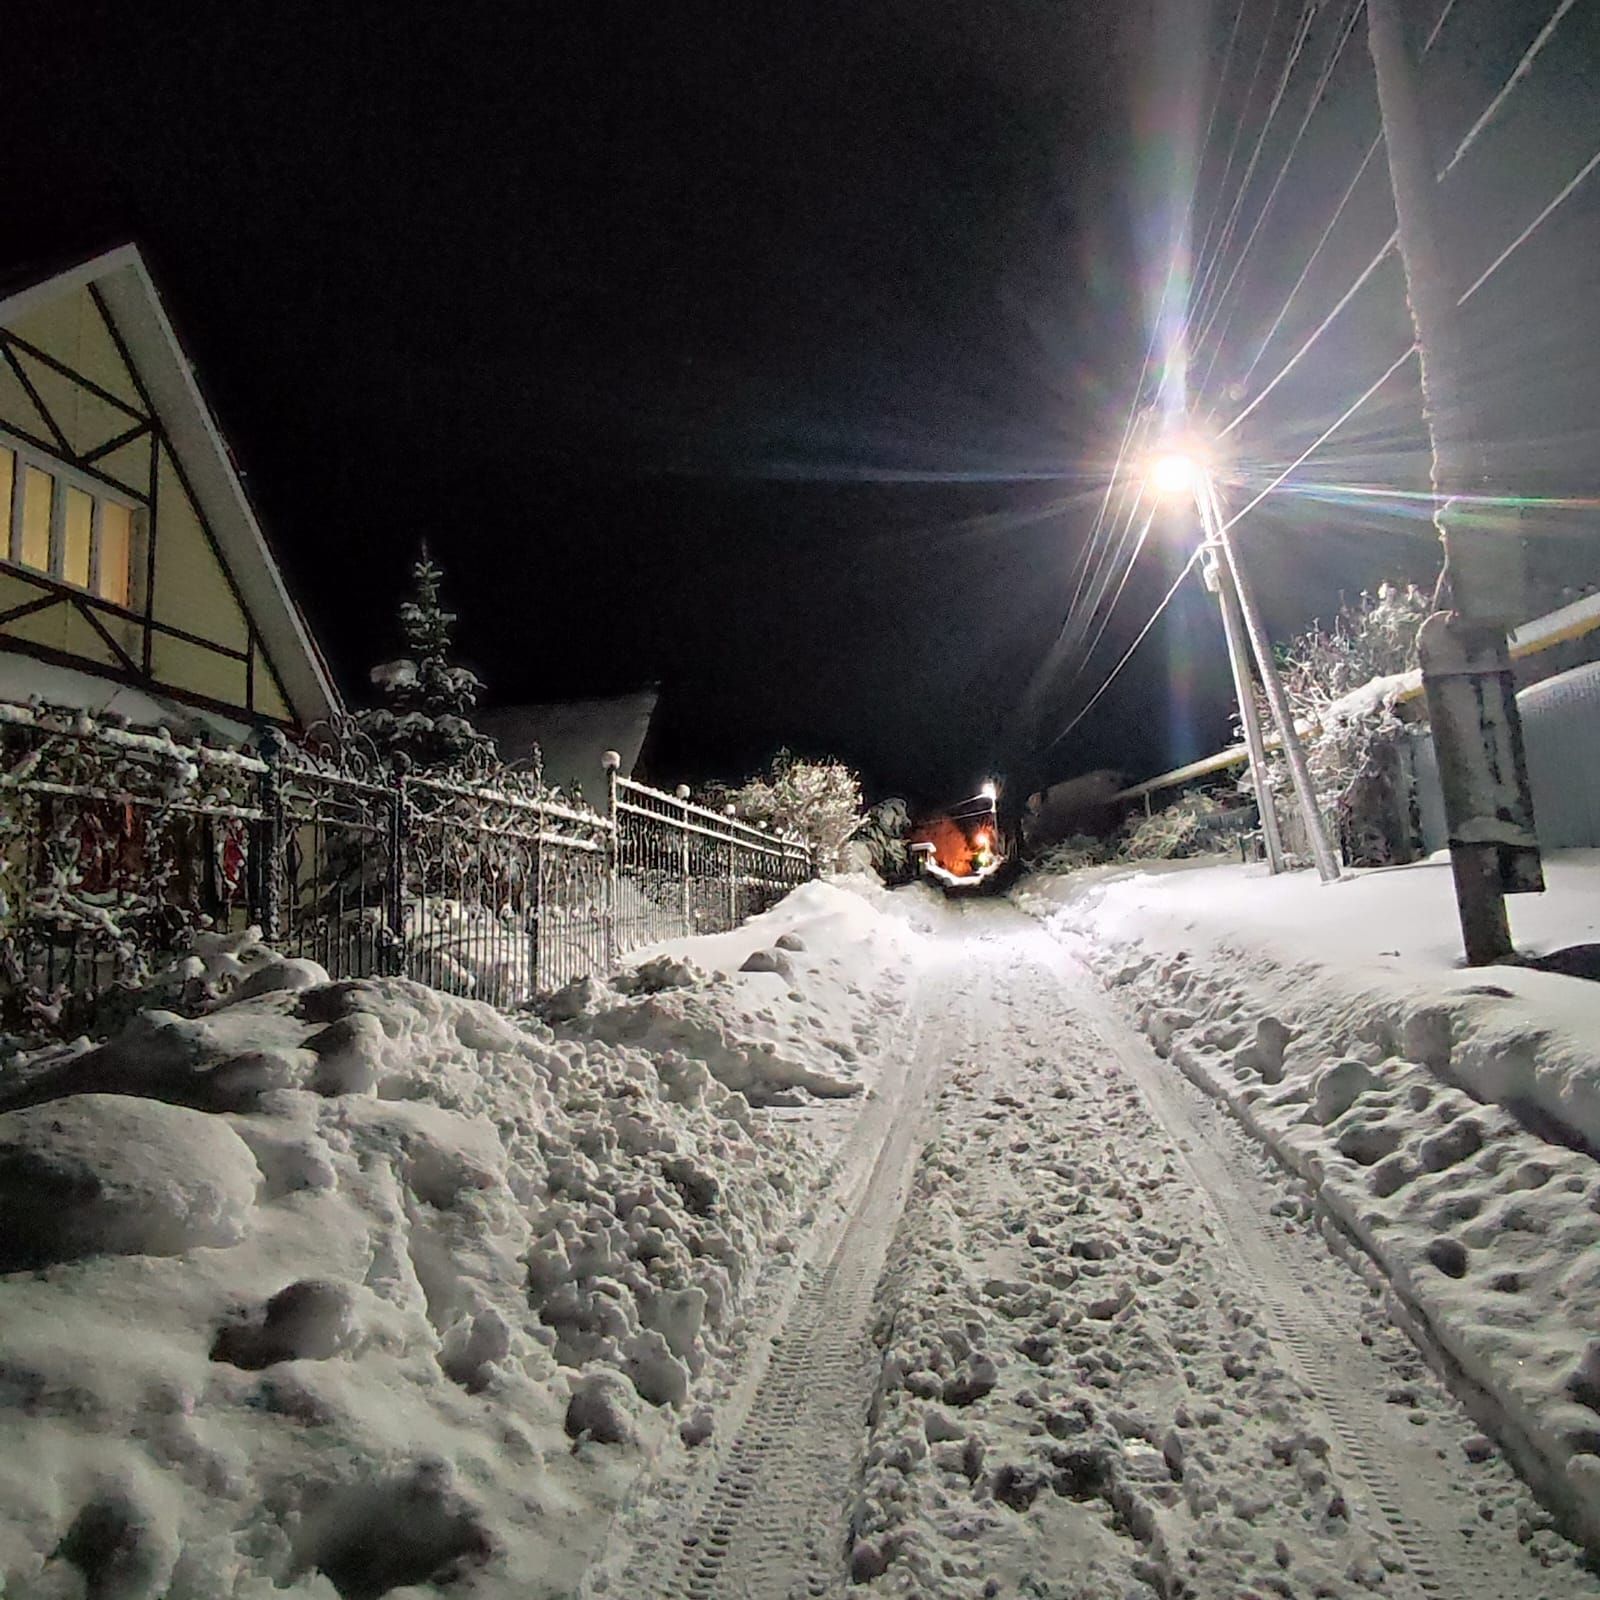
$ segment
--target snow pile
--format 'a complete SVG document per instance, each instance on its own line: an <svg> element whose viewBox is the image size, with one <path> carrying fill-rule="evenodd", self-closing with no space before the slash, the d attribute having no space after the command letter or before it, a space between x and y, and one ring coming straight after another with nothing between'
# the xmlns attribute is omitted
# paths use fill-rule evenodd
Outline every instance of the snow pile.
<svg viewBox="0 0 1600 1600"><path fill-rule="evenodd" d="M639 952L628 969L609 984L587 977L557 993L542 1011L574 1037L593 1037L659 1052L681 1051L699 1058L718 1081L762 1106L795 1106L810 1096L843 1099L870 1087L870 1067L900 1006L920 935L935 926L940 907L919 895L892 894L863 878L813 882L794 891L776 908L727 933L676 941L667 950Z"/></svg>
<svg viewBox="0 0 1600 1600"><path fill-rule="evenodd" d="M56 1049L0 1080L0 1590L20 1597L202 1600L287 1594L325 1600L445 1593L520 1597L571 1593L637 1473L659 1452L688 1449L713 1429L718 1360L738 1336L741 1305L756 1266L784 1255L823 1165L805 1129L760 1110L727 1082L794 1096L816 1075L801 1035L819 1017L868 1048L884 998L861 991L836 1001L804 991L851 936L898 950L911 933L844 889L814 884L741 937L786 955L792 970L706 980L685 960L645 960L615 989L596 987L565 1019L514 1018L398 978L330 983L315 963L279 960L252 938L211 941L165 981L167 996L204 1011L145 1010L105 1046ZM828 1091L859 1086L859 1059L826 1084ZM764 1023L765 1038L740 1031L745 1013Z"/></svg>
<svg viewBox="0 0 1600 1600"><path fill-rule="evenodd" d="M1311 1186L1321 1205L1384 1269L1404 1315L1468 1402L1579 1538L1600 1544L1600 1180L1591 1152L1600 1147L1600 987L1519 967L1460 971L1448 866L1432 864L1364 874L1323 889L1304 875L1270 880L1257 868L1219 866L1175 874L1033 880L1017 897L1082 951L1124 998L1156 1049L1232 1110ZM1546 862L1551 892L1513 907L1524 943L1543 948L1593 939L1600 908L1600 858L1590 851Z"/></svg>

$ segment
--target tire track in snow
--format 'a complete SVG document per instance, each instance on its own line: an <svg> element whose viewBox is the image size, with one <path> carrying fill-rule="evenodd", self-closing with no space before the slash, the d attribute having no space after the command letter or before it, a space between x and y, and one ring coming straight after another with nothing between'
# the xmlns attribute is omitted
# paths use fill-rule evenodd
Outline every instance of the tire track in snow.
<svg viewBox="0 0 1600 1600"><path fill-rule="evenodd" d="M1380 1357L1352 1336L1352 1328L1325 1293L1329 1262L1309 1257L1303 1237L1288 1237L1263 1222L1277 1194L1236 1160L1197 1090L1156 1057L1087 968L1069 955L1064 966L1060 944L1040 931L1051 951L1041 957L1062 976L1063 986L1143 1094L1153 1114L1177 1147L1210 1207L1239 1266L1257 1289L1276 1342L1323 1409L1348 1475L1359 1485L1369 1514L1383 1518L1407 1560L1410 1592L1415 1596L1486 1600L1527 1600L1531 1575L1526 1559L1500 1557L1488 1540L1463 1538L1461 1530L1476 1517L1476 1504L1440 1460L1432 1440L1384 1398L1392 1380Z"/></svg>
<svg viewBox="0 0 1600 1600"><path fill-rule="evenodd" d="M632 1592L658 1600L777 1600L841 1594L846 1586L846 1517L865 1439L867 1410L877 1381L877 1355L870 1338L878 1279L903 1206L917 1151L921 1107L951 1048L952 1030L944 1009L966 1010L950 975L925 977L910 1004L907 1034L887 1050L878 1094L863 1110L841 1160L836 1213L816 1227L787 1297L748 1359L740 1403L723 1410L730 1428L699 1476L699 1488L675 1534L664 1530L631 1580ZM954 1029L971 1027L964 1013Z"/></svg>

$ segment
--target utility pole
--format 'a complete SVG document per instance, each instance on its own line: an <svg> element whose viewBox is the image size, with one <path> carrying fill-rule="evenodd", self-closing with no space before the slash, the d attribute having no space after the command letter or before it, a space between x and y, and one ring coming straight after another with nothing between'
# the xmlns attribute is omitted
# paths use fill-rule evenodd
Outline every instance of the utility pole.
<svg viewBox="0 0 1600 1600"><path fill-rule="evenodd" d="M1209 543L1219 547L1226 565L1222 576L1226 593L1228 580L1256 660L1257 667L1291 774L1310 848L1323 883L1336 881L1340 876L1340 867L1317 802L1306 759L1266 632L1225 521L1220 500L1210 474L1202 474L1196 488ZM1224 600L1225 628L1229 608ZM1241 709L1247 703L1241 689ZM1262 765L1262 783L1265 788L1265 769Z"/></svg>
<svg viewBox="0 0 1600 1600"><path fill-rule="evenodd" d="M1284 871L1284 852L1267 771L1265 746L1254 697L1254 685L1247 662L1246 647L1237 597L1222 561L1220 541L1211 538L1211 518L1202 516L1206 537L1203 577L1206 587L1218 597L1243 736L1249 755L1249 763L1269 870L1275 875Z"/></svg>
<svg viewBox="0 0 1600 1600"><path fill-rule="evenodd" d="M1424 416L1429 432L1435 522L1444 551L1440 598L1449 609L1429 617L1418 634L1419 656L1446 808L1454 881L1467 960L1472 966L1495 962L1513 953L1504 895L1542 890L1543 882L1507 638L1521 601L1521 553L1514 540L1470 523L1470 512L1455 496L1480 492L1487 478L1472 424L1463 374L1457 291L1440 243L1437 222L1437 181L1420 102L1414 59L1406 38L1399 0L1367 0L1368 42L1375 70L1402 257L1420 367Z"/></svg>

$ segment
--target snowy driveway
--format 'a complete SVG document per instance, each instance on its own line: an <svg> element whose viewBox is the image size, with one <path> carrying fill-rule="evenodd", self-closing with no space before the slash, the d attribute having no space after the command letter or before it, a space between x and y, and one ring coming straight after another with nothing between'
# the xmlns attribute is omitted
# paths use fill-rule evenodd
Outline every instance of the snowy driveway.
<svg viewBox="0 0 1600 1600"><path fill-rule="evenodd" d="M1053 1597L1443 1595L1527 1600L1600 1593L1513 1475L1386 1319L1376 1278L1329 1253L1308 1198L1123 1022L1086 971L1047 932L1006 905L953 907L945 932L927 939L909 1022L892 1045L839 1163L833 1196L749 1352L694 1479L636 1505L625 1578L613 1561L592 1589L687 1598L828 1595L855 1585L892 1595Z"/></svg>

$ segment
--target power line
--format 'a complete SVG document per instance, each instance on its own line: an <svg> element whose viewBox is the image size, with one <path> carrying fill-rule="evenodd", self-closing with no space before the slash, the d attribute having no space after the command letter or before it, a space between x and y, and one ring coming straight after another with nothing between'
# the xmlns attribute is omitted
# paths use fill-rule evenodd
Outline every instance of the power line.
<svg viewBox="0 0 1600 1600"><path fill-rule="evenodd" d="M1458 145L1450 160L1440 172L1440 178L1452 170L1504 105L1512 89L1523 80L1555 29L1576 0L1560 0L1555 12L1525 53L1500 90ZM1398 242L1398 231L1391 233L1379 251L1312 334L1268 384L1222 431L1224 437L1245 420L1290 373L1382 263ZM1383 138L1381 131L1362 163L1362 171L1381 144ZM1587 167L1553 204L1558 204L1589 172ZM1354 190L1353 183L1333 215L1335 223ZM1447 5L1428 41L1436 38L1451 7ZM1544 220L1545 212L1530 226L1530 232ZM1321 248L1332 228L1331 224L1317 248ZM1303 273L1290 299L1305 279ZM1509 248L1514 251L1520 239ZM1499 265L1498 260L1489 272Z"/></svg>
<svg viewBox="0 0 1600 1600"><path fill-rule="evenodd" d="M1310 32L1315 10L1314 0L1308 0L1297 25L1285 66L1236 194L1216 250L1191 300L1202 314L1209 301L1210 291L1217 269L1226 256L1240 212L1273 122L1282 104L1293 69L1298 62Z"/></svg>
<svg viewBox="0 0 1600 1600"><path fill-rule="evenodd" d="M1310 102L1242 248L1193 340L1195 351L1204 346L1280 192L1314 115L1322 103L1339 61L1360 17L1363 0L1352 0L1348 16L1338 34L1332 51L1319 76ZM1229 311L1215 342L1200 388L1208 383L1236 308Z"/></svg>
<svg viewBox="0 0 1600 1600"><path fill-rule="evenodd" d="M1372 140L1355 173L1274 320L1242 377L1238 380L1241 385L1247 384L1277 334L1293 305L1294 301L1331 237L1373 160L1384 144L1381 128ZM1431 51L1454 7L1456 0L1446 0L1422 49L1424 58Z"/></svg>
<svg viewBox="0 0 1600 1600"><path fill-rule="evenodd" d="M1382 387L1416 351L1414 343L1350 406L1293 462L1278 475L1244 507L1229 518L1222 531L1228 531L1279 487Z"/></svg>
<svg viewBox="0 0 1600 1600"><path fill-rule="evenodd" d="M1466 154L1483 130L1487 128L1518 83L1530 72L1536 59L1576 0L1561 0L1555 12L1540 31L1504 85L1461 141L1451 159L1438 175L1441 179L1450 173Z"/></svg>
<svg viewBox="0 0 1600 1600"><path fill-rule="evenodd" d="M1391 233L1390 237L1319 325L1279 372L1254 399L1221 430L1220 437L1225 438L1247 419L1290 373L1382 264L1397 243L1397 233Z"/></svg>
<svg viewBox="0 0 1600 1600"><path fill-rule="evenodd" d="M1262 42L1243 102L1239 119L1235 124L1233 137L1210 211L1204 236L1194 255L1196 265L1205 258L1221 207L1245 124L1245 116L1253 99L1281 6L1281 0L1273 0L1273 9L1262 35ZM1218 102L1223 83L1219 82Z"/></svg>
<svg viewBox="0 0 1600 1600"><path fill-rule="evenodd" d="M1489 266L1460 298L1457 305L1465 305L1499 268L1600 165L1600 150L1598 150L1556 196Z"/></svg>
<svg viewBox="0 0 1600 1600"><path fill-rule="evenodd" d="M1185 564L1151 616L1093 696L1051 742L1045 749L1051 749L1075 729L1099 701L1126 665L1172 600L1184 580L1200 558L1202 547L1197 547Z"/></svg>

